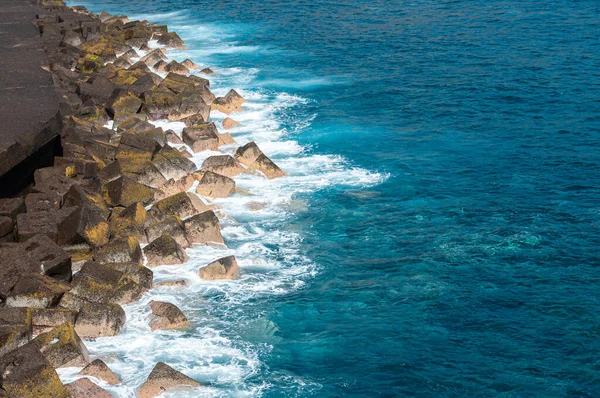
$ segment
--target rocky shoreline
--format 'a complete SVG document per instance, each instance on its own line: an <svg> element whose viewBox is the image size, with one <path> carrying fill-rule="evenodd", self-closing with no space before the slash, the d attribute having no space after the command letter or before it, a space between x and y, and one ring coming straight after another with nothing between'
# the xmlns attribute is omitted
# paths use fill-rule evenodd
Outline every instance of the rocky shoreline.
<svg viewBox="0 0 600 398"><path fill-rule="evenodd" d="M138 300L153 287L152 267L183 264L189 259L185 249L199 245L224 245L216 209L201 198L224 198L239 192L233 177L242 173L254 173L272 179L286 174L252 142L237 148L231 135L225 132L237 123L228 116L221 124L222 132L208 119L212 110L229 115L241 110L245 100L233 89L220 98L210 91L210 69L199 70L191 60L169 60L164 49L185 47L183 40L166 26L130 20L124 15L93 14L83 7L68 7L60 0L43 0L36 20L60 103L62 156L54 158L54 166L36 170L33 185L19 196L0 200L0 387L0 397L108 397L112 396L85 375L113 385L122 382L101 359L91 360L84 340L117 335L127 321L122 305ZM159 361L141 386L134 386L139 397L153 397L165 391L201 387L200 383ZM151 331L189 328L186 315L170 302L151 301ZM236 279L240 271L234 256L219 258L197 269L199 277L206 280ZM208 156L199 169L189 158L196 152L219 151L219 147L235 148L232 154ZM81 367L80 379L64 386L55 369L64 367ZM151 121L166 120L186 123L181 134L155 126ZM102 357L102 352L93 352L94 357ZM169 284L186 285L180 280Z"/></svg>

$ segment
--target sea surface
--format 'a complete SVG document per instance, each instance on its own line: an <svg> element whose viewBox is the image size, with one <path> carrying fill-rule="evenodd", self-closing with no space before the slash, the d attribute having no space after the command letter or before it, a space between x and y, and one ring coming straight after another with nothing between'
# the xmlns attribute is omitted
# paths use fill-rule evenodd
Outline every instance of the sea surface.
<svg viewBox="0 0 600 398"><path fill-rule="evenodd" d="M122 378L125 384L107 388L119 397L132 397L157 361L164 361L207 386L197 390L166 395L172 397L599 397L600 389L600 1L322 0L306 1L100 0L69 3L166 24L186 41L188 49L168 52L176 60L189 59L218 73L210 77L213 90L218 96L235 87L248 101L243 112L230 115L241 124L230 131L240 145L253 140L290 175L272 182L255 176L236 177L239 186L256 195L217 200L227 249L199 247L188 250L192 260L182 266L156 268L156 280L187 279L188 288L156 288L139 303L127 306L128 323L120 336L87 342L91 354L102 357ZM175 302L189 317L193 326L188 332L149 332L149 299ZM243 274L239 281L205 282L197 276L198 267L226 254L236 254ZM158 123L181 132L182 124ZM63 380L72 380L74 372L62 371ZM224 114L213 115L218 128ZM198 165L210 154L195 156Z"/></svg>

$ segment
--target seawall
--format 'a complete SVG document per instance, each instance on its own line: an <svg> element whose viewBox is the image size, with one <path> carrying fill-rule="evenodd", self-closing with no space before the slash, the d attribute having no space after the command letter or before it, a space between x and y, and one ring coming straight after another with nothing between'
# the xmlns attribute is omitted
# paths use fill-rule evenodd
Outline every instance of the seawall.
<svg viewBox="0 0 600 398"><path fill-rule="evenodd" d="M60 119L59 104L48 67L48 62L38 28L35 23L40 11L35 4L26 0L3 0L0 4L0 191L0 197L5 197L15 194L33 181L33 173L35 169L51 165L54 155L60 153Z"/></svg>

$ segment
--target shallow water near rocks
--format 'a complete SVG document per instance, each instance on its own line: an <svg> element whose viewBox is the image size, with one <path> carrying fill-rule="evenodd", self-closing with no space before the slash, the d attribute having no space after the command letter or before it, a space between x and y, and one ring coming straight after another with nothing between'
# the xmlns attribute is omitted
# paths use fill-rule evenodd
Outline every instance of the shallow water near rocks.
<svg viewBox="0 0 600 398"><path fill-rule="evenodd" d="M91 355L101 355L125 383L108 389L120 397L131 397L157 361L165 361L208 387L164 396L175 397L501 396L594 397L600 392L597 353L600 349L599 328L600 189L600 31L597 20L600 5L594 1L416 1L211 2L199 0L113 1L76 2L96 12L105 11L167 24L185 39L188 49L168 52L171 57L214 69L210 84L218 96L235 87L249 101L242 112L231 116L241 124L230 131L240 145L253 140L291 176L271 181L253 175L236 178L239 186L257 196L238 196L216 201L228 249L199 247L188 250L191 260L183 266L156 268L156 281L186 278L189 287L153 289L141 302L127 306L128 323L120 336L87 342ZM173 301L189 316L193 326L188 332L149 332L149 300ZM197 269L215 258L235 253L244 274L238 282L204 282L197 277ZM63 380L72 380L75 370L63 370ZM199 165L209 152L193 158Z"/></svg>

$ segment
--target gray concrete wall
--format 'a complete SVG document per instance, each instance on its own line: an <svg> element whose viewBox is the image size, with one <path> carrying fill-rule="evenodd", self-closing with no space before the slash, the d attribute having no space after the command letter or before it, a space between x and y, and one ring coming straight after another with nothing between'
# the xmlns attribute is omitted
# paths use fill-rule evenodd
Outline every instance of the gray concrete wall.
<svg viewBox="0 0 600 398"><path fill-rule="evenodd" d="M52 142L58 140L60 121L59 106L39 32L35 24L36 14L34 8L28 0L0 0L0 196L4 196L17 189L17 185L24 183L15 180L15 176L20 180L27 179L28 168L12 171L12 178L6 178L10 171L19 165L28 164L40 160L40 151L49 146L56 147ZM39 159L27 159L33 155Z"/></svg>

